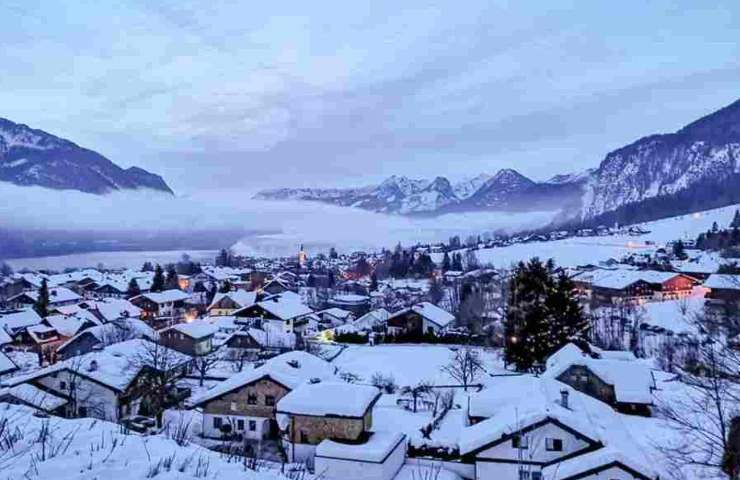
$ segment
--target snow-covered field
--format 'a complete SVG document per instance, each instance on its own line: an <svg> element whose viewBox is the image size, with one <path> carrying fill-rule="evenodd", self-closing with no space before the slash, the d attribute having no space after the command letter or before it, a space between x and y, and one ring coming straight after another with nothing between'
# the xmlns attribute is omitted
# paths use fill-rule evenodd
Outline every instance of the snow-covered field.
<svg viewBox="0 0 740 480"><path fill-rule="evenodd" d="M245 469L240 462L228 461L226 457L192 443L181 445L164 435L144 436L123 434L119 425L91 419L38 418L29 408L7 404L0 404L0 424L11 429L5 432L0 449L0 471L4 479L53 479L57 480L145 478L156 478L162 480L236 478L247 480L286 480L282 476L265 471L257 472ZM305 479L309 480L311 476L306 474Z"/></svg>
<svg viewBox="0 0 740 480"><path fill-rule="evenodd" d="M553 258L558 265L569 267L594 263L611 258L617 259L630 252L636 252L654 248L646 242L659 244L678 239L695 239L699 234L712 228L712 224L716 221L720 227L728 226L739 204L727 207L639 224L651 233L636 237L627 235L584 237L577 237L554 241L517 244L499 248L481 249L476 252L478 259L483 263L490 263L499 268L507 268L514 264L535 257L543 259ZM441 261L442 254L434 254L431 258L436 262Z"/></svg>
<svg viewBox="0 0 740 480"><path fill-rule="evenodd" d="M430 382L436 385L454 384L458 383L453 380L443 371L443 367L449 364L454 352L449 345L395 345L363 346L359 345L349 347L331 362L343 372L349 372L359 376L361 383L368 383L373 375L378 372L387 375L391 375L399 386L413 386L421 382ZM489 373L495 374L504 372L499 350L481 350L481 356Z"/></svg>

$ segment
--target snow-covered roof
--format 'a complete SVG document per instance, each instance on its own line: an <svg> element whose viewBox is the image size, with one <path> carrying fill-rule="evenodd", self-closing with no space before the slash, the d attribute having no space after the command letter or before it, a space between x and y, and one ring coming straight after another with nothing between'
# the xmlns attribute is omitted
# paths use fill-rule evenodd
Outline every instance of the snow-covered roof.
<svg viewBox="0 0 740 480"><path fill-rule="evenodd" d="M283 320L287 320L313 313L312 309L302 303L301 297L293 292L283 292L283 293L270 296L256 304L271 314ZM286 294L291 293L291 295Z"/></svg>
<svg viewBox="0 0 740 480"><path fill-rule="evenodd" d="M172 289L159 292L154 292L146 293L139 296L143 297L153 302L159 304L170 303L185 300L191 296L187 293L177 289Z"/></svg>
<svg viewBox="0 0 740 480"><path fill-rule="evenodd" d="M369 312L352 322L353 326L359 329L369 329L375 326L382 324L386 322L390 316L389 312L383 308L378 308L380 309L373 310Z"/></svg>
<svg viewBox="0 0 740 480"><path fill-rule="evenodd" d="M68 400L60 396L55 395L47 391L42 390L32 384L24 383L12 387L0 389L0 399L7 396L17 399L26 404L47 412L50 412L68 403Z"/></svg>
<svg viewBox="0 0 740 480"><path fill-rule="evenodd" d="M75 316L53 315L44 319L44 321L57 331L61 335L67 337L71 337L78 333L80 330L88 320L87 318Z"/></svg>
<svg viewBox="0 0 740 480"><path fill-rule="evenodd" d="M118 391L124 391L144 367L165 368L174 368L192 360L189 356L147 340L135 339L112 344L99 351L95 351L59 362L48 367L37 370L30 374L11 378L5 383L13 386L61 371L69 370Z"/></svg>
<svg viewBox="0 0 740 480"><path fill-rule="evenodd" d="M18 366L14 363L12 359L7 356L4 352L0 351L0 375L12 372L18 369Z"/></svg>
<svg viewBox="0 0 740 480"><path fill-rule="evenodd" d="M429 302L421 302L411 307L412 310L425 318L425 319L434 323L440 327L445 327L455 320L454 315L435 305Z"/></svg>
<svg viewBox="0 0 740 480"><path fill-rule="evenodd" d="M196 340L206 338L215 334L218 330L218 326L202 321L196 321L198 320L188 323L179 323L168 328L163 331L175 330L183 334Z"/></svg>
<svg viewBox="0 0 740 480"><path fill-rule="evenodd" d="M338 441L327 439L323 440L316 448L315 454L316 456L365 462L379 463L385 460L388 455L399 446L400 443L406 440L405 434L396 432L373 432L365 442L360 444L354 443L343 443Z"/></svg>
<svg viewBox="0 0 740 480"><path fill-rule="evenodd" d="M59 352L83 335L93 335L96 339L104 344L110 344L115 342L137 338L147 338L155 341L157 336L156 332L151 327L141 320L133 318L128 319L121 319L101 325L91 327L78 333L58 347Z"/></svg>
<svg viewBox="0 0 740 480"><path fill-rule="evenodd" d="M606 383L613 386L617 402L630 403L652 404L655 382L652 372L649 367L633 358L627 359L603 358L596 358L584 352L574 344L569 343L549 357L546 363L546 372L542 375L552 378L556 378L570 367L577 365L586 367Z"/></svg>
<svg viewBox="0 0 740 480"><path fill-rule="evenodd" d="M368 301L369 297L364 295L352 294L336 294L330 301L341 303L349 303L347 304L362 303Z"/></svg>
<svg viewBox="0 0 740 480"><path fill-rule="evenodd" d="M344 319L349 317L353 315L353 313L349 311L337 307L333 307L321 311L322 314L327 314L339 319Z"/></svg>
<svg viewBox="0 0 740 480"><path fill-rule="evenodd" d="M362 417L381 395L380 391L377 387L337 381L322 381L315 383L304 383L282 398L277 405L277 412L284 414L319 416Z"/></svg>
<svg viewBox="0 0 740 480"><path fill-rule="evenodd" d="M5 314L0 314L0 327L8 331L13 331L23 329L27 327L41 323L43 319L31 308L22 311Z"/></svg>
<svg viewBox="0 0 740 480"><path fill-rule="evenodd" d="M723 289L740 290L740 275L722 274L711 274L707 279L704 284L705 287L712 289Z"/></svg>
<svg viewBox="0 0 740 480"><path fill-rule="evenodd" d="M467 454L536 423L547 421L556 421L576 431L593 442L606 443L610 437L610 428L616 428L620 425L615 420L616 413L611 407L568 386L549 378L526 375L513 377L497 377L487 389L471 397L471 416L483 417L487 419L470 427L463 429L460 435L459 445L461 454ZM568 392L568 409L561 404L562 391Z"/></svg>
<svg viewBox="0 0 740 480"><path fill-rule="evenodd" d="M312 379L326 380L335 376L335 367L323 359L302 351L290 351L272 358L260 367L237 374L211 388L202 395L192 400L192 404L197 406L254 382L264 377L268 377L280 384L290 389L294 389L301 384Z"/></svg>
<svg viewBox="0 0 740 480"><path fill-rule="evenodd" d="M257 296L256 292L238 289L238 290L227 292L226 293L220 292L216 293L211 304L208 308L208 310L212 309L220 300L226 297L230 298L239 308L245 307L255 303Z"/></svg>
<svg viewBox="0 0 740 480"><path fill-rule="evenodd" d="M618 449L613 447L606 447L569 459L563 462L557 462L542 469L543 477L549 480L565 480L573 478L587 478L579 476L589 472L604 467L615 464L620 464L649 478L658 478L656 473L642 456L634 454L626 454L622 450L622 446Z"/></svg>
<svg viewBox="0 0 740 480"><path fill-rule="evenodd" d="M130 302L130 301L123 299L108 298L103 300L95 302L91 302L89 305L89 309L98 311L105 321L113 321L122 318L131 317L129 318L139 317L141 314L141 309Z"/></svg>
<svg viewBox="0 0 740 480"><path fill-rule="evenodd" d="M602 288L615 289L623 289L639 281L642 281L653 284L661 284L681 274L676 272L669 272L645 270L617 269L613 270L599 269L594 271L583 272L575 276L573 279L589 283L593 286Z"/></svg>
<svg viewBox="0 0 740 480"><path fill-rule="evenodd" d="M263 347L272 348L294 348L296 341L296 336L292 334L266 324L261 328L250 328L246 330L240 330L233 333L230 337L249 336L258 344Z"/></svg>

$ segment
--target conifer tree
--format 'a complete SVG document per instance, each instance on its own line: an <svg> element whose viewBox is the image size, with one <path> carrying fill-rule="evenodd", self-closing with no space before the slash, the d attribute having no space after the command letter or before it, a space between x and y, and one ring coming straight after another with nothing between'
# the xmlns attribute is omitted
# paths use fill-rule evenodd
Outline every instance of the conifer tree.
<svg viewBox="0 0 740 480"><path fill-rule="evenodd" d="M34 305L34 309L39 316L44 317L48 316L49 296L49 292L47 280L43 278L41 286L38 292L38 297Z"/></svg>
<svg viewBox="0 0 740 480"><path fill-rule="evenodd" d="M135 278L133 278L129 281L127 291L127 297L130 298L134 297L140 294L141 292L139 285Z"/></svg>
<svg viewBox="0 0 740 480"><path fill-rule="evenodd" d="M161 292L165 287L165 282L164 273L162 267L158 264L157 264L154 271L155 272L153 277L152 284L150 290L152 292Z"/></svg>
<svg viewBox="0 0 740 480"><path fill-rule="evenodd" d="M174 264L169 264L167 267L167 273L165 283L165 289L179 289L178 275Z"/></svg>
<svg viewBox="0 0 740 480"><path fill-rule="evenodd" d="M441 269L445 272L451 269L451 262L449 254L445 250L443 257Z"/></svg>
<svg viewBox="0 0 740 480"><path fill-rule="evenodd" d="M584 340L588 326L578 302L573 293L574 289L572 282L564 273L556 274L552 259L545 263L534 257L526 264L522 262L515 269L510 288L510 294L505 325L505 358L507 363L514 364L519 371L528 371L543 364L548 356L570 341Z"/></svg>

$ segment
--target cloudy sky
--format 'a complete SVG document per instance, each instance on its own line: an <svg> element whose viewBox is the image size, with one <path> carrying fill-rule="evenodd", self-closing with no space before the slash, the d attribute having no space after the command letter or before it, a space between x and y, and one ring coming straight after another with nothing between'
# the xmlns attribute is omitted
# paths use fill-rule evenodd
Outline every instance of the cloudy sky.
<svg viewBox="0 0 740 480"><path fill-rule="evenodd" d="M167 0L97 1L3 0L0 5L0 115L68 138L101 153L123 166L139 165L163 175L177 192L191 193L217 189L254 189L261 186L364 184L394 173L428 178L438 174L453 177L508 167L537 179L596 165L606 152L649 133L671 131L740 97L739 2L676 1L594 2L388 1L264 2Z"/></svg>

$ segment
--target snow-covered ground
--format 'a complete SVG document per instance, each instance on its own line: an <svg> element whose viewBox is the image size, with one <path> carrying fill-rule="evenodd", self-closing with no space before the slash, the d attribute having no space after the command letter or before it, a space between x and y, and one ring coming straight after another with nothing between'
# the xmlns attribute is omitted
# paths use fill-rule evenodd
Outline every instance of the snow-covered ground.
<svg viewBox="0 0 740 480"><path fill-rule="evenodd" d="M410 345L350 346L332 361L342 372L350 372L360 377L359 383L369 383L374 373L380 373L393 376L397 386L414 386L422 382L430 382L436 385L457 384L443 369L451 360L454 353L450 346L444 345ZM499 350L486 350L480 349L481 357L484 362L489 374L504 373Z"/></svg>
<svg viewBox="0 0 740 480"><path fill-rule="evenodd" d="M143 436L122 433L120 425L89 419L38 418L30 408L0 403L0 424L4 419L12 429L4 434L0 452L0 471L5 479L53 479L57 480L147 478L166 480L197 478L201 479L238 478L246 480L286 480L283 476L267 471L257 472L245 469L242 463L228 459L224 456L194 444L180 445L173 439L165 435ZM310 480L311 475L304 475L305 480Z"/></svg>
<svg viewBox="0 0 740 480"><path fill-rule="evenodd" d="M543 259L553 258L558 265L569 267L596 263L610 258L618 259L629 253L653 250L654 246L647 242L660 245L673 240L694 240L701 233L711 229L715 220L720 228L729 226L735 211L740 205L735 205L693 214L678 216L640 224L646 230L651 233L635 237L627 235L577 237L554 241L517 244L498 248L482 249L475 252L480 262L493 264L496 268L507 268L514 264L535 257ZM433 254L432 259L436 262L440 262L443 254Z"/></svg>

